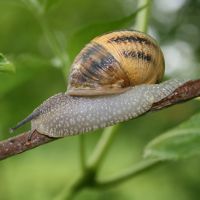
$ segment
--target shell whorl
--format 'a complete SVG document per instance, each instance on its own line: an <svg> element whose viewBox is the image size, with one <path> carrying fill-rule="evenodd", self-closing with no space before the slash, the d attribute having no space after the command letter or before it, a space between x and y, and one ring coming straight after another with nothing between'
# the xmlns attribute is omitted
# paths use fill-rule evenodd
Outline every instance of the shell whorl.
<svg viewBox="0 0 200 200"><path fill-rule="evenodd" d="M141 32L135 31L117 31L94 38L89 44L85 46L75 59L71 71L69 78L68 95L83 96L99 95L120 93L135 85L146 83L157 83L162 79L164 72L164 58L161 50L153 38Z"/></svg>

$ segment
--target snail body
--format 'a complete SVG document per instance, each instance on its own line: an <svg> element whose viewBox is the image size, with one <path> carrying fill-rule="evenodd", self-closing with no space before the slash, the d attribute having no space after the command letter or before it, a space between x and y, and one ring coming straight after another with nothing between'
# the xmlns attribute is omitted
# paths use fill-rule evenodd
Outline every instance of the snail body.
<svg viewBox="0 0 200 200"><path fill-rule="evenodd" d="M38 107L26 118L17 124L12 130L14 130L31 120L31 131L37 130L42 134L52 137L62 137L86 132L109 126L130 119L135 118L149 110L153 103L157 102L169 95L182 84L184 84L184 81L175 80L171 80L158 84L153 84L160 82L163 76L164 70L164 59L161 49L151 37L143 33L135 31L120 31L107 34L97 37L86 46L75 59L70 73L68 90L64 93L60 93L48 99Z"/></svg>
<svg viewBox="0 0 200 200"><path fill-rule="evenodd" d="M69 78L68 90L67 93L72 96L86 96L103 95L120 93L136 85L143 84L151 84L161 82L164 72L164 59L162 51L154 39L146 34L136 31L118 31L116 32L108 33L95 38L88 44L81 51L74 60Z"/></svg>
<svg viewBox="0 0 200 200"><path fill-rule="evenodd" d="M46 101L34 111L31 115L32 120L31 123L31 129L36 130L43 134L47 135L51 137L61 137L78 134L102 128L116 124L120 122L135 118L146 112L151 108L152 104L164 98L170 94L178 87L183 84L183 81L177 80L170 80L157 85L140 85L133 88L125 92L120 94L110 95L98 97L78 97L70 96L64 93L60 93L50 98Z"/></svg>

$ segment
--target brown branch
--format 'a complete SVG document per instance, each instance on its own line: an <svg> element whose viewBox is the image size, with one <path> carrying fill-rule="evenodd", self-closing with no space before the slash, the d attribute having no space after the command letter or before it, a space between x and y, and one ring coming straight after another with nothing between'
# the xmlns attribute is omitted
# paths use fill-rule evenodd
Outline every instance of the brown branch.
<svg viewBox="0 0 200 200"><path fill-rule="evenodd" d="M150 111L160 110L161 109L171 106L175 104L181 103L200 96L200 79L196 80L191 80L187 82L178 88L170 95L158 102L154 103Z"/></svg>
<svg viewBox="0 0 200 200"><path fill-rule="evenodd" d="M2 160L9 157L26 151L36 147L55 140L57 139L53 138L43 135L36 131L32 132L28 131L29 132L26 132L16 136L0 142L0 160ZM152 111L159 110L173 105L179 103L190 100L191 99L200 96L200 79L198 80L192 80L187 82L183 85L176 89L172 94L158 102L153 104L152 108L149 110Z"/></svg>
<svg viewBox="0 0 200 200"><path fill-rule="evenodd" d="M30 131L28 131L26 132L16 136L0 142L0 160L2 160L11 156L18 154L36 147L41 145L52 141L56 139L55 138L51 138L45 135L43 135L36 131L32 132Z"/></svg>

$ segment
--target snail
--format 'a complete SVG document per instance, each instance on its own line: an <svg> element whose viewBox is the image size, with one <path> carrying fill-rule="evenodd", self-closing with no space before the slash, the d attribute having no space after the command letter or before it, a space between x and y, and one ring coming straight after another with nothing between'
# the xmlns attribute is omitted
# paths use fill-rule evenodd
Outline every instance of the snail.
<svg viewBox="0 0 200 200"><path fill-rule="evenodd" d="M38 107L26 118L17 124L12 130L16 129L28 122L31 121L31 131L36 130L42 134L52 137L62 137L70 135L74 135L102 128L122 122L136 117L146 112L151 108L152 104L159 101L169 95L177 88L185 82L180 80L169 80L159 84L164 74L164 57L160 48L154 39L150 36L141 32L135 31L116 31L96 37L84 47L74 60L69 77L69 83L67 91L63 93L56 94L45 101Z"/></svg>

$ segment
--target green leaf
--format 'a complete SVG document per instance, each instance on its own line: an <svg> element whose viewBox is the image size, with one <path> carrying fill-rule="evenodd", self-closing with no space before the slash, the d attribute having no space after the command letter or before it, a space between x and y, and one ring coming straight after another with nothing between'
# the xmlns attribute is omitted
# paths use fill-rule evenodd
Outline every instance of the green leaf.
<svg viewBox="0 0 200 200"><path fill-rule="evenodd" d="M31 11L35 13L36 12L38 14L42 14L44 13L46 1L44 0L21 0Z"/></svg>
<svg viewBox="0 0 200 200"><path fill-rule="evenodd" d="M62 0L48 0L46 1L46 5L45 8L46 6L46 11L50 10L51 9L55 8L60 4Z"/></svg>
<svg viewBox="0 0 200 200"><path fill-rule="evenodd" d="M15 68L13 64L9 61L8 61L4 55L0 53L0 72L6 72L11 73L15 72Z"/></svg>
<svg viewBox="0 0 200 200"><path fill-rule="evenodd" d="M56 7L62 0L22 0L22 1L29 9L38 13L39 14L44 14L44 13L52 8Z"/></svg>
<svg viewBox="0 0 200 200"><path fill-rule="evenodd" d="M195 115L187 121L183 123L176 128L173 129L157 137L150 142L146 147L144 152L144 156L150 158L168 159L171 160L188 158L188 157L196 155L200 155L200 113Z"/></svg>
<svg viewBox="0 0 200 200"><path fill-rule="evenodd" d="M21 55L15 57L15 65L17 69L17 75L12 77L5 73L3 74L1 74L0 81L0 91L1 97L10 92L21 85L22 85L29 80L34 79L37 75L39 73L43 73L43 71L47 71L48 69L53 67L52 63L50 60L39 57L37 55L31 54L19 54Z"/></svg>
<svg viewBox="0 0 200 200"><path fill-rule="evenodd" d="M115 30L122 29L130 28L130 26L134 24L135 20L135 18L140 11L144 9L147 5L145 5L140 8L139 8L134 12L130 15L123 18L115 21L101 22L89 25L80 29L76 31L70 39L68 43L68 52L73 52L72 58L73 57L75 56L80 49L85 44L94 37L103 33Z"/></svg>

